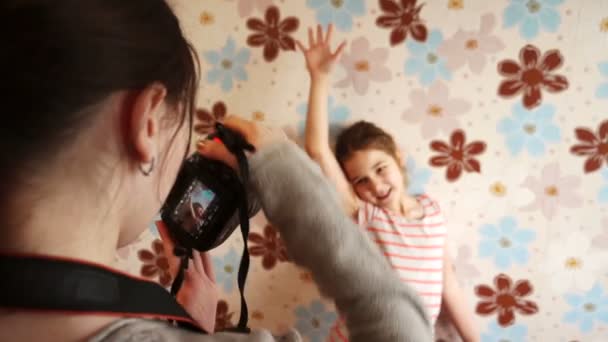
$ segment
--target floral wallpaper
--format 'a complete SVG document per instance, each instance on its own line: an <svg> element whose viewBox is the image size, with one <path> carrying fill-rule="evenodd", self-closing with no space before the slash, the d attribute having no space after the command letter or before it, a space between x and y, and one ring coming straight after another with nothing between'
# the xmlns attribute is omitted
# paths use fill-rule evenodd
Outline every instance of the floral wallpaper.
<svg viewBox="0 0 608 342"><path fill-rule="evenodd" d="M362 119L373 121L391 132L406 155L411 194L425 192L439 201L447 215L450 246L457 274L484 341L608 341L608 87L608 0L593 0L173 0L174 5L200 57L202 77L195 132L204 134L228 113L284 127L289 136L301 143L309 82L302 55L296 50L295 40L306 40L306 28L317 23L336 25L335 41L346 40L348 44L336 69L328 103L332 135L346 124ZM292 265L279 235L261 214L253 219L253 230L248 242L253 261L246 291L253 325L279 332L289 327L297 327L309 341L323 341L337 316L330 302L321 298L309 273ZM230 240L211 253L223 299L217 307L219 330L237 323L239 304L236 276L243 241L237 233ZM118 251L117 258L126 270L169 285L168 264L153 223L137 242ZM458 341L445 316L437 325L437 340Z"/></svg>

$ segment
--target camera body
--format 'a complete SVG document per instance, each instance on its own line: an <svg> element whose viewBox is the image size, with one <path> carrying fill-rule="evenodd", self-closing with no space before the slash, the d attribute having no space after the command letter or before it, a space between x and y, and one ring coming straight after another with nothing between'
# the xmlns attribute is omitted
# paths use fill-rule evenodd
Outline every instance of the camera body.
<svg viewBox="0 0 608 342"><path fill-rule="evenodd" d="M228 166L220 162L206 158L198 154L194 154L185 161L161 211L161 218L168 227L173 239L181 246L202 251L207 251L216 247L225 241L239 224L237 212L240 201L247 194L236 172Z"/></svg>

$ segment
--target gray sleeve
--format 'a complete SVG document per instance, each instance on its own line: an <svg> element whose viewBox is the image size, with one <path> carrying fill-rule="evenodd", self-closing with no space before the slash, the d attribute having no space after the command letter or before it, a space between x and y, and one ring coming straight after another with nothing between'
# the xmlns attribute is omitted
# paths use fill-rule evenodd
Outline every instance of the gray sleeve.
<svg viewBox="0 0 608 342"><path fill-rule="evenodd" d="M324 176L317 164L313 163L304 152L293 143L285 142L264 149L250 157L251 180L252 186L259 197L266 216L280 232L286 244L290 257L298 264L310 269L321 291L334 300L338 309L345 318L351 342L370 341L432 341L430 324L421 301L411 288L402 283L379 252L363 234L355 223L343 212L337 192Z"/></svg>
<svg viewBox="0 0 608 342"><path fill-rule="evenodd" d="M311 270L322 292L334 299L338 308L346 320L351 342L372 341L392 341L415 342L432 341L430 324L426 317L421 302L411 289L400 282L385 260L349 217L344 214L334 187L327 181L316 164L294 144L282 143L257 152L250 160L252 186L259 196L264 210L269 219L280 231L292 258L298 264ZM255 331L248 335L229 333L204 335L173 327L164 322L139 319L124 319L115 322L90 338L89 342L132 341L146 340L186 342L301 342L299 334L293 332L278 338L265 331Z"/></svg>
<svg viewBox="0 0 608 342"><path fill-rule="evenodd" d="M267 330L255 330L248 334L230 333L217 333L209 335L205 335L200 333L172 326L167 323L162 321L139 319L123 319L115 322L87 340L87 342L104 342L145 341L188 342L298 342L302 342L301 336L294 331L280 337L274 336Z"/></svg>

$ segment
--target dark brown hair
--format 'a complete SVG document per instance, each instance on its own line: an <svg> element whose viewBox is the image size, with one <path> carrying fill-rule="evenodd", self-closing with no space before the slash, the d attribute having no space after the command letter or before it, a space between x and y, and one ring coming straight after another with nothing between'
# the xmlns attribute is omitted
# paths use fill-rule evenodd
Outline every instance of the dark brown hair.
<svg viewBox="0 0 608 342"><path fill-rule="evenodd" d="M336 142L335 152L338 162L342 165L347 159L351 157L354 152L367 149L376 149L384 152L392 156L399 164L397 148L396 144L392 136L379 127L369 122L363 121L359 121L344 129L338 136Z"/></svg>
<svg viewBox="0 0 608 342"><path fill-rule="evenodd" d="M88 108L100 103L116 91L142 89L154 82L161 82L167 89L167 102L182 110L171 119L181 128L188 121L191 126L198 81L196 53L183 35L177 18L164 0L3 0L0 4L0 36L4 46L0 51L0 61L2 89L1 96L2 123L0 127L0 175L2 183L7 184L15 179L25 166L35 162L41 165L76 137L79 132L97 117ZM0 196L7 196L5 186Z"/></svg>

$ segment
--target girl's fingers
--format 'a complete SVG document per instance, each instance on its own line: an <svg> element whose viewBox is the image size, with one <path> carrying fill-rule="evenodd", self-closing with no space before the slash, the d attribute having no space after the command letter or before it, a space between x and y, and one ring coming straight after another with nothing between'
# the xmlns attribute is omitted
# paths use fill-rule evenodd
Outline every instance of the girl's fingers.
<svg viewBox="0 0 608 342"><path fill-rule="evenodd" d="M333 32L333 24L330 23L328 26L327 34L325 39L325 43L329 44L331 41L332 36Z"/></svg>
<svg viewBox="0 0 608 342"><path fill-rule="evenodd" d="M309 48L314 46L315 42L314 41L313 30L310 26L308 29L309 46Z"/></svg>
<svg viewBox="0 0 608 342"><path fill-rule="evenodd" d="M296 40L296 44L299 49L303 52L306 52L306 49L302 43L298 40Z"/></svg>
<svg viewBox="0 0 608 342"><path fill-rule="evenodd" d="M346 41L343 41L338 47L334 53L333 52L332 58L335 59L339 58L343 51L346 45Z"/></svg>
<svg viewBox="0 0 608 342"><path fill-rule="evenodd" d="M319 23L317 26L317 43L320 44L323 42L323 29L321 25Z"/></svg>

